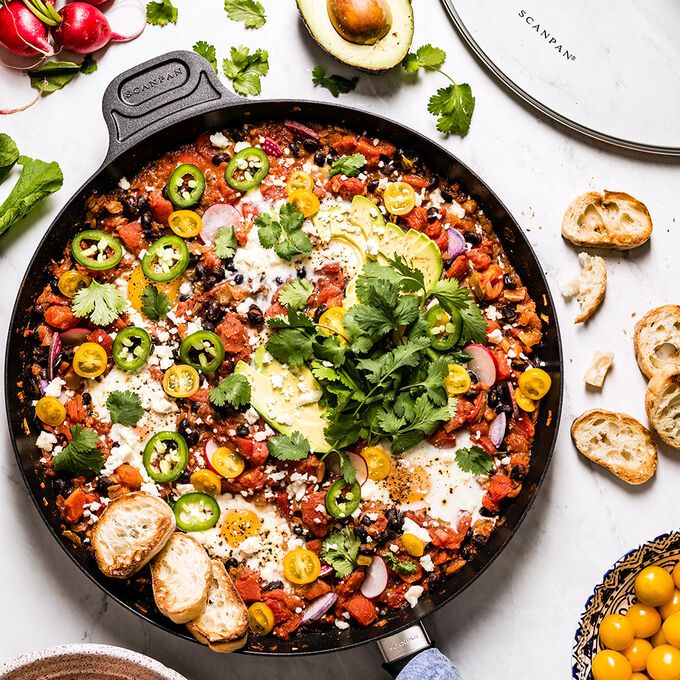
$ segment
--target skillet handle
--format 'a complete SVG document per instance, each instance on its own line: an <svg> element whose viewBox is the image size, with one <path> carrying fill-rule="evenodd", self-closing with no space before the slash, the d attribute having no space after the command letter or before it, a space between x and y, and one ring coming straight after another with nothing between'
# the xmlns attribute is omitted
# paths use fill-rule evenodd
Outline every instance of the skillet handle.
<svg viewBox="0 0 680 680"><path fill-rule="evenodd" d="M116 77L108 86L103 97L103 113L109 132L109 148L105 163L109 162L142 139L186 116L189 111L194 115L206 112L240 101L240 98L226 90L207 61L196 53L187 51L176 51L167 53L138 65Z"/></svg>
<svg viewBox="0 0 680 680"><path fill-rule="evenodd" d="M408 663L421 652L434 646L424 626L420 622L400 632L377 641L377 643L384 660L382 666L394 679Z"/></svg>

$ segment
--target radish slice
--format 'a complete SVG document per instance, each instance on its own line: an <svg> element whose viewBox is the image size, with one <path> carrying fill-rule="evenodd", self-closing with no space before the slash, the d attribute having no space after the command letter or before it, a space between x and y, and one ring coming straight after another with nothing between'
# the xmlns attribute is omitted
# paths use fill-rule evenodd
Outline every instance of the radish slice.
<svg viewBox="0 0 680 680"><path fill-rule="evenodd" d="M361 456L355 453L349 453L348 457L352 465L355 469L357 482L362 485L368 480L368 468L365 459Z"/></svg>
<svg viewBox="0 0 680 680"><path fill-rule="evenodd" d="M241 214L234 206L227 204L215 204L206 210L202 217L203 228L200 233L200 237L207 246L212 243L217 232L222 228L228 226L236 227L244 220Z"/></svg>
<svg viewBox="0 0 680 680"><path fill-rule="evenodd" d="M464 352L471 357L471 361L467 364L467 368L475 373L479 381L490 387L496 382L496 367L493 355L487 348L479 344L473 343L464 348Z"/></svg>
<svg viewBox="0 0 680 680"><path fill-rule="evenodd" d="M502 442L505 436L507 425L507 418L505 413L501 412L494 418L489 427L489 437L494 446L498 448Z"/></svg>
<svg viewBox="0 0 680 680"><path fill-rule="evenodd" d="M378 597L385 589L388 583L388 571L384 560L380 557L375 557L368 569L360 590L363 595L369 599Z"/></svg>
<svg viewBox="0 0 680 680"><path fill-rule="evenodd" d="M89 329L83 328L75 328L61 333L60 336L61 340L64 344L69 346L83 344L91 332Z"/></svg>
<svg viewBox="0 0 680 680"><path fill-rule="evenodd" d="M466 252L466 242L462 233L454 228L450 228L447 230L448 236L448 248L447 253L448 257L453 259Z"/></svg>
<svg viewBox="0 0 680 680"><path fill-rule="evenodd" d="M319 140L319 135L314 130L296 121L288 120L284 121L284 125L293 132L294 136L300 139L310 139Z"/></svg>
<svg viewBox="0 0 680 680"><path fill-rule="evenodd" d="M48 377L51 382L56 374L56 365L63 348L62 342L59 334L55 333L50 347L48 361Z"/></svg>
<svg viewBox="0 0 680 680"><path fill-rule="evenodd" d="M330 574L333 572L333 568L329 565L325 564L322 564L321 567L319 576L322 577Z"/></svg>
<svg viewBox="0 0 680 680"><path fill-rule="evenodd" d="M208 466L211 470L217 474L219 474L216 469L211 465L212 457L219 447L219 445L212 438L206 441L204 448L204 457Z"/></svg>
<svg viewBox="0 0 680 680"><path fill-rule="evenodd" d="M311 621L315 621L325 614L336 601L338 597L336 593L331 592L321 596L312 601L303 615L302 620L303 624Z"/></svg>

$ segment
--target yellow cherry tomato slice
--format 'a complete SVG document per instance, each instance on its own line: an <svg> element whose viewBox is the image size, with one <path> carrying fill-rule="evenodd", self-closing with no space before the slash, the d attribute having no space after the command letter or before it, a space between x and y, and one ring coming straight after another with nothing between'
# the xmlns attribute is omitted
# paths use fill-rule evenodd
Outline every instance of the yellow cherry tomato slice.
<svg viewBox="0 0 680 680"><path fill-rule="evenodd" d="M243 471L245 467L245 459L232 449L223 446L218 448L213 454L210 463L217 473L228 479L233 479L239 476Z"/></svg>
<svg viewBox="0 0 680 680"><path fill-rule="evenodd" d="M658 611L653 607L639 603L630 607L625 617L632 622L634 633L636 638L649 638L655 634L661 627L661 618Z"/></svg>
<svg viewBox="0 0 680 680"><path fill-rule="evenodd" d="M253 634L260 635L267 635L273 629L275 622L273 612L269 606L262 602L255 602L248 608L249 618L249 627Z"/></svg>
<svg viewBox="0 0 680 680"><path fill-rule="evenodd" d="M45 396L38 401L35 407L35 411L38 418L44 423L53 427L57 427L63 423L66 417L66 411L64 406L58 398L54 397Z"/></svg>
<svg viewBox="0 0 680 680"><path fill-rule="evenodd" d="M191 238L197 236L201 231L203 226L201 217L196 213L190 210L178 210L171 213L168 219L168 223L173 232L177 235L183 238Z"/></svg>
<svg viewBox="0 0 680 680"><path fill-rule="evenodd" d="M300 170L294 170L288 178L286 185L288 196L299 190L311 192L314 187L314 181L310 175Z"/></svg>
<svg viewBox="0 0 680 680"><path fill-rule="evenodd" d="M647 659L652 649L651 643L643 639L635 639L632 644L623 651L623 655L627 658L631 665L633 671L637 672L646 670Z"/></svg>
<svg viewBox="0 0 680 680"><path fill-rule="evenodd" d="M592 672L593 680L630 680L632 673L631 663L619 652L610 650L602 650L594 658L592 664Z"/></svg>
<svg viewBox="0 0 680 680"><path fill-rule="evenodd" d="M220 533L232 547L237 547L248 538L259 535L261 527L261 520L255 513L249 510L233 510L225 513L222 523Z"/></svg>
<svg viewBox="0 0 680 680"><path fill-rule="evenodd" d="M632 644L634 637L634 629L631 621L623 615L618 614L614 614L605 617L600 625L599 634L600 639L604 647L618 651L625 649Z"/></svg>
<svg viewBox="0 0 680 680"><path fill-rule="evenodd" d="M448 395L453 396L468 392L471 386L471 379L467 370L462 366L458 364L448 364L448 373L444 380L445 387Z"/></svg>
<svg viewBox="0 0 680 680"><path fill-rule="evenodd" d="M410 184L403 182L393 182L388 184L384 192L383 200L386 209L390 214L397 215L403 215L408 213L414 208L416 201L416 195L414 189Z"/></svg>
<svg viewBox="0 0 680 680"><path fill-rule="evenodd" d="M673 579L669 572L662 568L657 566L652 566L644 569L637 575L634 585L636 595L639 601L650 606L659 607L671 601L675 590Z"/></svg>
<svg viewBox="0 0 680 680"><path fill-rule="evenodd" d="M132 306L136 311L141 312L142 306L142 296L146 288L151 285L155 285L159 292L165 293L168 297L170 303L174 306L179 296L179 289L184 279L183 277L178 277L169 282L153 282L144 276L141 265L133 270L128 281L127 296Z"/></svg>
<svg viewBox="0 0 680 680"><path fill-rule="evenodd" d="M86 276L75 270L68 270L59 277L58 284L59 291L65 296L69 298L73 298L78 290L88 286L91 280Z"/></svg>
<svg viewBox="0 0 680 680"><path fill-rule="evenodd" d="M527 412L531 412L535 411L538 405L536 401L528 397L520 388L515 391L515 400L519 408Z"/></svg>
<svg viewBox="0 0 680 680"><path fill-rule="evenodd" d="M330 336L335 335L341 344L347 343L344 335L345 331L343 321L347 311L344 307L330 307L319 317L319 330L323 335Z"/></svg>
<svg viewBox="0 0 680 680"><path fill-rule="evenodd" d="M649 654L647 660L647 673L652 680L680 680L680 651L669 645L664 644L653 649Z"/></svg>
<svg viewBox="0 0 680 680"><path fill-rule="evenodd" d="M534 400L539 400L547 394L551 386L551 378L546 372L539 368L529 368L519 378L519 387L525 395Z"/></svg>
<svg viewBox="0 0 680 680"><path fill-rule="evenodd" d="M368 476L370 480L379 481L384 479L389 475L391 468L391 460L385 449L379 446L370 446L362 449L359 455L365 460L368 470Z"/></svg>
<svg viewBox="0 0 680 680"><path fill-rule="evenodd" d="M289 552L284 556L283 561L284 576L292 583L298 585L303 585L311 583L319 577L321 567L319 558L313 551L302 548L298 548Z"/></svg>
<svg viewBox="0 0 680 680"><path fill-rule="evenodd" d="M298 211L302 213L305 218L311 217L318 212L320 205L319 199L310 191L299 189L289 194L289 201Z"/></svg>
<svg viewBox="0 0 680 680"><path fill-rule="evenodd" d="M76 374L82 377L90 379L97 377L105 372L108 361L108 357L106 352L100 344L92 342L85 342L78 346L74 354L73 363L73 368Z"/></svg>
<svg viewBox="0 0 680 680"><path fill-rule="evenodd" d="M190 477L190 482L198 492L206 493L213 496L218 496L221 492L221 479L216 473L211 470L205 469L200 469L192 473Z"/></svg>
<svg viewBox="0 0 680 680"><path fill-rule="evenodd" d="M421 539L414 535L406 532L401 538L404 548L409 555L416 557L421 557L424 553L424 549L425 545Z"/></svg>
<svg viewBox="0 0 680 680"><path fill-rule="evenodd" d="M182 364L177 364L168 369L164 374L162 383L165 392L170 396L176 398L186 398L191 396L197 392L200 386L200 379L197 371L193 367Z"/></svg>

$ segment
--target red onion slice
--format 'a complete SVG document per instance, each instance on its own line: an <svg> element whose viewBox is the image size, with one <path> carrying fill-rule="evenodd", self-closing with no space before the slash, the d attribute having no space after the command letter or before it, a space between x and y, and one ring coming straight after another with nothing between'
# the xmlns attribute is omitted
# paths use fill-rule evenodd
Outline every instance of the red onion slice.
<svg viewBox="0 0 680 680"><path fill-rule="evenodd" d="M199 236L204 243L208 245L212 243L217 232L223 227L229 226L236 227L244 220L241 214L233 205L222 203L212 205L212 206L206 210L202 217L203 226Z"/></svg>
<svg viewBox="0 0 680 680"><path fill-rule="evenodd" d="M320 577L323 577L328 575L332 573L333 569L330 565L324 564L321 565L320 573Z"/></svg>
<svg viewBox="0 0 680 680"><path fill-rule="evenodd" d="M450 228L447 230L448 236L448 247L447 254L449 258L454 259L466 252L466 242L462 233L454 228Z"/></svg>
<svg viewBox="0 0 680 680"><path fill-rule="evenodd" d="M293 132L294 136L300 139L310 139L319 140L319 135L314 130L296 121L290 120L284 121L284 125Z"/></svg>
<svg viewBox="0 0 680 680"><path fill-rule="evenodd" d="M513 409L513 416L517 418L518 412L518 408L517 403L515 397L515 391L513 385L507 380L506 384L512 405Z"/></svg>
<svg viewBox="0 0 680 680"><path fill-rule="evenodd" d="M336 593L331 592L317 598L310 603L302 617L302 624L312 621L316 621L324 615L336 601L338 597Z"/></svg>
<svg viewBox="0 0 680 680"><path fill-rule="evenodd" d="M489 427L489 437L494 446L498 448L502 442L505 436L507 425L507 418L505 412L501 412L494 418Z"/></svg>
<svg viewBox="0 0 680 680"><path fill-rule="evenodd" d="M63 348L62 342L59 334L55 333L50 347L48 359L48 377L51 382L56 374L56 365Z"/></svg>
<svg viewBox="0 0 680 680"><path fill-rule="evenodd" d="M479 381L490 387L496 382L496 365L492 353L485 347L479 344L473 343L464 348L464 352L471 357L471 361L467 364L467 368L475 373Z"/></svg>
<svg viewBox="0 0 680 680"><path fill-rule="evenodd" d="M352 465L355 469L357 482L362 485L368 480L368 468L365 459L361 456L355 453L349 453L348 457Z"/></svg>
<svg viewBox="0 0 680 680"><path fill-rule="evenodd" d="M381 557L374 557L372 562L367 570L365 578L361 586L361 593L369 599L378 597L385 589L388 583L388 572L387 567L384 561Z"/></svg>
<svg viewBox="0 0 680 680"><path fill-rule="evenodd" d="M92 331L85 328L75 328L65 331L60 334L60 338L63 344L71 346L75 345L79 345L86 341L87 338Z"/></svg>

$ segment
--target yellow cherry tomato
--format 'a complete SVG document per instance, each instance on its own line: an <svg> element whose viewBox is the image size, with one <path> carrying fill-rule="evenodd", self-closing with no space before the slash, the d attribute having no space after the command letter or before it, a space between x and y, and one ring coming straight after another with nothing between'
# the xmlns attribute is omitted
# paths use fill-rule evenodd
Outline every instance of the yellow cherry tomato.
<svg viewBox="0 0 680 680"><path fill-rule="evenodd" d="M245 467L245 460L235 451L225 446L219 448L212 454L211 465L217 473L228 479L233 479L239 476L243 471Z"/></svg>
<svg viewBox="0 0 680 680"><path fill-rule="evenodd" d="M108 358L107 354L103 347L97 343L91 342L85 342L78 346L74 354L73 363L73 368L76 374L82 377L90 379L100 376L106 369Z"/></svg>
<svg viewBox="0 0 680 680"><path fill-rule="evenodd" d="M653 649L649 654L647 661L647 673L652 680L680 680L680 651L669 645L662 645Z"/></svg>
<svg viewBox="0 0 680 680"><path fill-rule="evenodd" d="M670 601L663 605L658 610L663 620L665 620L674 614L680 611L680 591L676 588Z"/></svg>
<svg viewBox="0 0 680 680"><path fill-rule="evenodd" d="M75 270L68 270L59 277L58 284L59 291L65 296L69 298L73 298L78 290L89 285L90 279L86 276Z"/></svg>
<svg viewBox="0 0 680 680"><path fill-rule="evenodd" d="M630 607L626 615L633 625L634 633L636 638L648 638L655 634L661 628L661 618L658 611L653 607L639 603Z"/></svg>
<svg viewBox="0 0 680 680"><path fill-rule="evenodd" d="M536 401L527 396L520 388L515 391L515 400L519 408L527 412L531 412L535 411L538 405Z"/></svg>
<svg viewBox="0 0 680 680"><path fill-rule="evenodd" d="M221 527L220 532L231 547L237 547L248 538L259 535L261 527L261 520L255 513L249 510L233 510L225 513Z"/></svg>
<svg viewBox="0 0 680 680"><path fill-rule="evenodd" d="M391 214L396 215L403 215L408 213L414 208L416 201L416 195L412 186L404 182L392 182L387 185L384 192L383 199L386 210Z"/></svg>
<svg viewBox="0 0 680 680"><path fill-rule="evenodd" d="M676 587L680 589L680 560L675 566L672 571L672 577L676 586Z"/></svg>
<svg viewBox="0 0 680 680"><path fill-rule="evenodd" d="M638 672L646 670L647 660L649 654L652 650L652 646L647 640L641 639L635 639L632 644L623 651L623 653L630 663L633 670L634 671Z"/></svg>
<svg viewBox="0 0 680 680"><path fill-rule="evenodd" d="M66 417L66 411L64 406L58 398L45 396L38 401L35 408L36 415L42 422L53 427L57 427L63 423Z"/></svg>
<svg viewBox="0 0 680 680"><path fill-rule="evenodd" d="M594 658L592 664L592 672L593 680L630 680L632 673L631 663L619 652L610 650L602 650Z"/></svg>
<svg viewBox="0 0 680 680"><path fill-rule="evenodd" d="M201 231L203 227L201 217L196 213L190 210L178 210L171 213L168 219L168 223L173 232L177 235L183 238L191 238L197 236Z"/></svg>
<svg viewBox="0 0 680 680"><path fill-rule="evenodd" d="M249 618L249 626L251 631L257 635L267 635L273 629L275 622L273 612L269 606L262 602L255 602L248 608Z"/></svg>
<svg viewBox="0 0 680 680"><path fill-rule="evenodd" d="M634 629L631 621L624 616L619 614L614 614L605 617L600 625L599 634L600 639L604 647L614 650L619 651L626 649L634 641Z"/></svg>
<svg viewBox="0 0 680 680"><path fill-rule="evenodd" d="M360 452L360 455L366 462L368 470L368 476L370 480L379 481L384 479L389 475L391 468L391 460L385 449L379 446L364 447Z"/></svg>
<svg viewBox="0 0 680 680"><path fill-rule="evenodd" d="M221 493L221 481L219 476L211 470L205 469L200 469L192 473L190 477L190 482L197 491L209 494L209 495L216 496Z"/></svg>
<svg viewBox="0 0 680 680"><path fill-rule="evenodd" d="M662 630L668 644L680 649L680 613L674 613L665 620L662 626Z"/></svg>
<svg viewBox="0 0 680 680"><path fill-rule="evenodd" d="M290 194L288 199L290 204L294 205L297 210L302 213L305 218L311 217L318 212L320 205L319 199L310 191L299 189Z"/></svg>
<svg viewBox="0 0 680 680"><path fill-rule="evenodd" d="M153 282L145 277L141 265L133 270L128 281L127 296L132 306L136 311L141 312L142 306L142 296L144 291L148 286L153 285L161 292L165 293L168 297L170 303L174 306L179 296L179 288L185 279L182 277L178 277L169 282L164 283L160 282Z"/></svg>
<svg viewBox="0 0 680 680"><path fill-rule="evenodd" d="M296 585L304 585L312 582L318 578L320 574L321 565L318 557L313 551L302 548L297 548L287 553L283 559L283 564L284 574L287 580Z"/></svg>
<svg viewBox="0 0 680 680"><path fill-rule="evenodd" d="M637 575L634 586L636 596L641 602L650 606L659 607L669 602L673 598L674 590L674 584L673 579L669 573L663 568L656 566L652 566L644 569Z"/></svg>
<svg viewBox="0 0 680 680"><path fill-rule="evenodd" d="M310 192L314 189L314 182L311 176L303 171L296 170L291 173L286 184L287 192L289 196L298 190L302 190Z"/></svg>
<svg viewBox="0 0 680 680"><path fill-rule="evenodd" d="M445 387L448 395L453 396L468 392L471 386L471 379L467 370L462 366L458 364L448 364L448 373L444 380Z"/></svg>
<svg viewBox="0 0 680 680"><path fill-rule="evenodd" d="M529 368L519 378L518 382L520 388L525 395L534 400L539 400L547 394L551 386L551 378L545 371L539 368Z"/></svg>
<svg viewBox="0 0 680 680"><path fill-rule="evenodd" d="M659 646L668 644L662 629L660 628L650 639L650 641L655 648Z"/></svg>
<svg viewBox="0 0 680 680"><path fill-rule="evenodd" d="M162 383L165 391L169 396L176 398L184 398L189 397L196 393L200 386L200 379L197 371L193 367L182 364L177 364L168 369L164 374Z"/></svg>
<svg viewBox="0 0 680 680"><path fill-rule="evenodd" d="M345 331L343 321L347 310L342 307L329 307L320 317L318 322L320 327L319 330L322 334L328 336L335 335L341 344L347 343L344 335Z"/></svg>
<svg viewBox="0 0 680 680"><path fill-rule="evenodd" d="M406 532L401 538L404 548L409 555L416 557L421 557L424 553L424 549L425 545L421 539L414 535Z"/></svg>
<svg viewBox="0 0 680 680"><path fill-rule="evenodd" d="M649 680L648 676L643 673L637 672L633 672L632 677L631 675L631 680Z"/></svg>

